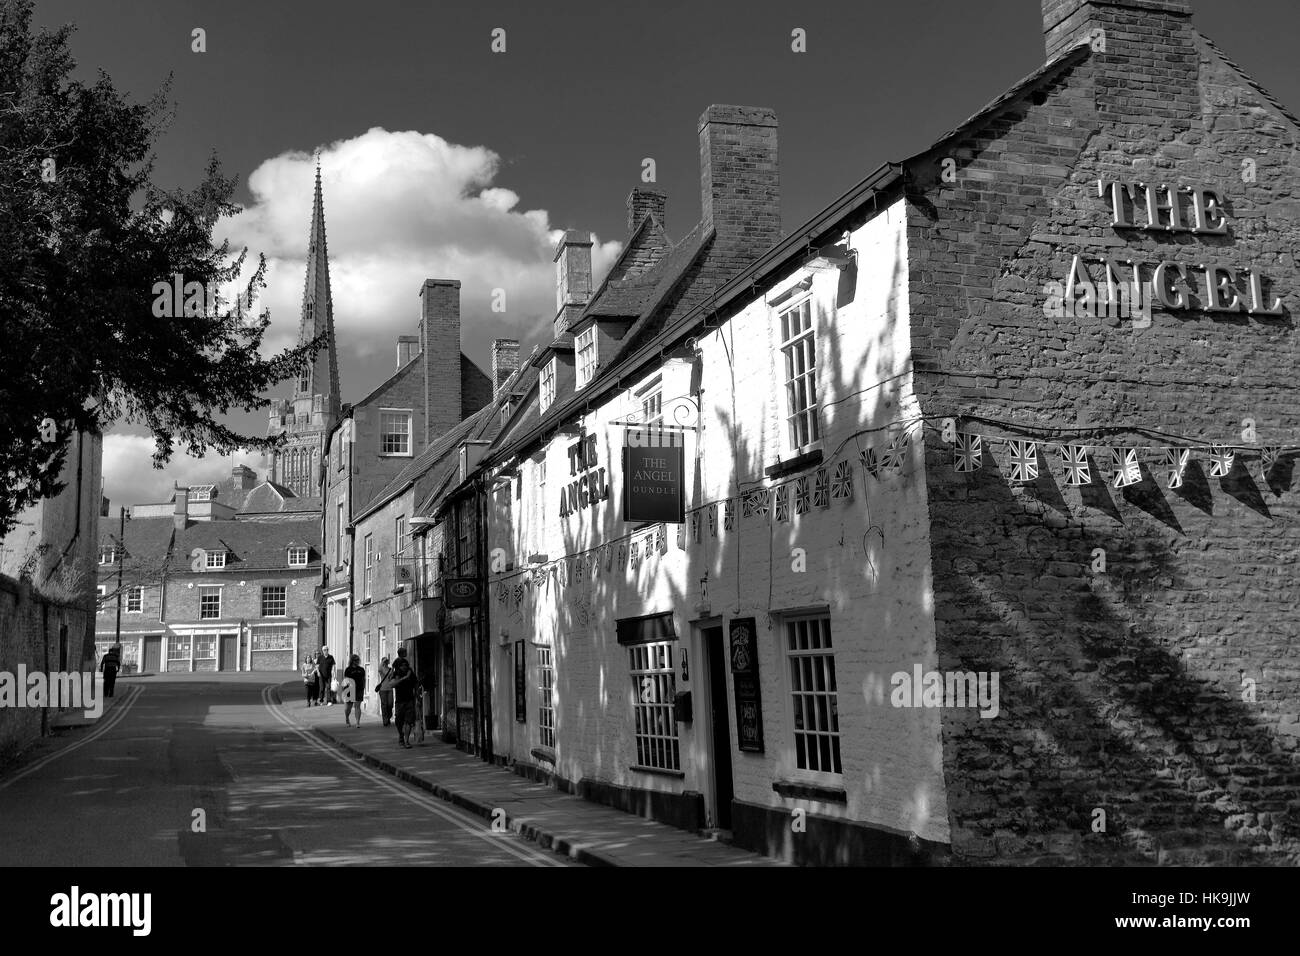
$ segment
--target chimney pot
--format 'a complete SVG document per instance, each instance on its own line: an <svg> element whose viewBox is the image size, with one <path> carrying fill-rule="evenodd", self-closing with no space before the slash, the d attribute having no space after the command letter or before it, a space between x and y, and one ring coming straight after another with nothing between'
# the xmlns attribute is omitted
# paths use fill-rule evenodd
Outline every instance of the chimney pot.
<svg viewBox="0 0 1300 956"><path fill-rule="evenodd" d="M567 230L557 245L555 256L557 284L557 312L554 324L554 332L556 339L564 334L581 314L591 295L591 250L592 244L590 236L577 230Z"/></svg>
<svg viewBox="0 0 1300 956"><path fill-rule="evenodd" d="M1150 47L1157 41L1169 46L1167 26L1170 18L1187 19L1191 16L1190 0L1041 0L1041 5L1047 60L1051 60L1077 45L1090 42L1092 32L1099 28L1106 32L1106 54L1121 52L1114 47L1133 46L1133 55L1140 59L1151 59ZM1190 38L1175 39L1174 45L1185 49L1179 51L1189 56L1191 48Z"/></svg>
<svg viewBox="0 0 1300 956"><path fill-rule="evenodd" d="M174 526L176 530L182 530L186 527L188 520L188 496L189 488L177 486L174 501Z"/></svg>
<svg viewBox="0 0 1300 956"><path fill-rule="evenodd" d="M770 108L712 104L701 117L699 127L702 221L703 227L716 229L718 245L731 257L748 260L756 258L781 238L777 121L775 112Z"/></svg>

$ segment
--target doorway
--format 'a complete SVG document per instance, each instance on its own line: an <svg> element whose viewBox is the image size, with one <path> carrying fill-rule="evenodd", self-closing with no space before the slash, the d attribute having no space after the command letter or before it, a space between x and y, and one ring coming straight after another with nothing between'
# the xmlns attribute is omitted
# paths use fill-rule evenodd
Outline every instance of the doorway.
<svg viewBox="0 0 1300 956"><path fill-rule="evenodd" d="M221 655L219 669L223 671L235 671L238 667L238 634L223 634L220 639L221 645L220 651Z"/></svg>
<svg viewBox="0 0 1300 956"><path fill-rule="evenodd" d="M708 677L711 738L711 759L716 826L723 829L731 829L731 814L734 795L730 727L726 681L729 660L724 644L723 629L720 625L701 629L702 641L705 649Z"/></svg>
<svg viewBox="0 0 1300 956"><path fill-rule="evenodd" d="M162 636L158 635L144 636L144 650L143 673L158 674L161 669L161 658Z"/></svg>

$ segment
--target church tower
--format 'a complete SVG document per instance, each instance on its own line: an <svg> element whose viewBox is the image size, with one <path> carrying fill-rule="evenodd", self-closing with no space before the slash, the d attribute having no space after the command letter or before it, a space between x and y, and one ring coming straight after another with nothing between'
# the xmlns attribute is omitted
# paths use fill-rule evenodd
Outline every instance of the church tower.
<svg viewBox="0 0 1300 956"><path fill-rule="evenodd" d="M306 273L298 344L303 345L323 333L327 339L310 368L304 370L296 379L292 398L274 403L270 411L269 435L288 434L286 445L272 455L270 480L285 486L301 497L318 497L322 494L320 468L325 440L340 418L340 399L320 169L318 163L316 171L314 204L306 263Z"/></svg>

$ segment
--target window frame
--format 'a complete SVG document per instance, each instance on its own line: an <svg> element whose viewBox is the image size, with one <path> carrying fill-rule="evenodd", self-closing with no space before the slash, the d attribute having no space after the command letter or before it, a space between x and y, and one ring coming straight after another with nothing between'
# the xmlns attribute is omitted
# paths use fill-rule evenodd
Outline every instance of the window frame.
<svg viewBox="0 0 1300 956"><path fill-rule="evenodd" d="M839 676L835 668L835 646L833 642L832 617L828 609L781 615L780 620L780 641L781 681L785 726L785 742L789 756L788 771L794 779L808 783L839 787L844 786L844 731L838 716ZM805 658L830 658L830 674L835 683L833 709L828 706L828 715L834 719L835 730L824 733L818 728L795 727L793 660ZM798 747L798 734L816 738L827 736L833 740L830 749L832 764L838 755L839 771L815 769L799 766ZM825 647L790 649L791 629L795 624L824 621ZM804 694L815 702L818 695L824 695L826 691L806 691L802 689L798 692Z"/></svg>
<svg viewBox="0 0 1300 956"><path fill-rule="evenodd" d="M296 635L296 629L292 623L279 623L272 625L264 625L254 624L250 625L250 653L281 653L294 650L294 642ZM287 642L288 647L274 647L270 648L257 646L259 641L267 639L268 635Z"/></svg>
<svg viewBox="0 0 1300 956"><path fill-rule="evenodd" d="M336 545L335 566L342 566L344 562L344 557L346 534L345 505L345 501L338 501L336 504L337 525Z"/></svg>
<svg viewBox="0 0 1300 956"><path fill-rule="evenodd" d="M363 591L362 595L363 599L372 599L374 568L377 559L373 539L373 533L367 533L364 537Z"/></svg>
<svg viewBox="0 0 1300 956"><path fill-rule="evenodd" d="M143 613L143 586L133 586L126 589L126 593L124 603L124 613ZM137 606L132 608L132 600L134 596Z"/></svg>
<svg viewBox="0 0 1300 956"><path fill-rule="evenodd" d="M224 549L214 549L210 550L205 550L205 557L204 570L222 570L226 569L227 553ZM216 558L219 558L219 563L213 563Z"/></svg>
<svg viewBox="0 0 1300 956"><path fill-rule="evenodd" d="M781 383L782 422L781 433L782 446L792 455L802 454L819 447L822 440L821 404L818 386L817 339L812 294L810 289L802 294L780 303L775 309L774 321L779 343L775 353L780 356L778 375L773 377ZM804 312L794 333L789 335L790 316ZM804 405L795 410L795 399L801 389ZM796 371L797 357L801 357L805 364L802 371ZM800 426L805 433L805 442L797 442Z"/></svg>
<svg viewBox="0 0 1300 956"><path fill-rule="evenodd" d="M110 565L117 562L118 550L117 546L115 545L106 548L101 548L99 556L99 565Z"/></svg>
<svg viewBox="0 0 1300 956"><path fill-rule="evenodd" d="M413 409L391 408L379 408L378 413L379 418L378 439L378 454L382 457L413 457ZM405 420L405 451L385 451L386 442L389 437L399 433L386 430L385 416L402 416Z"/></svg>
<svg viewBox="0 0 1300 956"><path fill-rule="evenodd" d="M454 646L456 683L455 694L458 708L473 707L472 637L470 625L458 625L454 632Z"/></svg>
<svg viewBox="0 0 1300 956"><path fill-rule="evenodd" d="M555 679L554 653L552 645L534 645L537 653L538 733L538 746L553 752L555 748Z"/></svg>
<svg viewBox="0 0 1300 956"><path fill-rule="evenodd" d="M552 357L549 362L543 365L539 377L539 395L542 411L546 410L555 402L557 395L558 357Z"/></svg>
<svg viewBox="0 0 1300 956"><path fill-rule="evenodd" d="M287 617L287 605L288 589L286 585L262 585L260 591L260 618L272 618ZM278 614L267 612L268 600L267 591L282 591L279 602L282 609Z"/></svg>
<svg viewBox="0 0 1300 956"><path fill-rule="evenodd" d="M395 548L394 558L405 557L411 534L410 527L405 514L395 517Z"/></svg>
<svg viewBox="0 0 1300 956"><path fill-rule="evenodd" d="M222 585L199 585L199 620L220 620L222 616L223 606ZM203 607L203 602L205 597L213 597L211 593L205 594L204 592L214 592L217 600L217 613L214 615L205 615Z"/></svg>
<svg viewBox="0 0 1300 956"><path fill-rule="evenodd" d="M591 382L594 378L599 365L598 352L598 339L596 323L593 321L588 328L575 337L575 361L577 381L576 387L580 389Z"/></svg>
<svg viewBox="0 0 1300 956"><path fill-rule="evenodd" d="M633 745L636 755L633 769L657 773L682 774L682 741L673 710L673 700L676 683L674 651L677 640L666 640L627 645L630 683ZM646 679L651 679L658 699L647 702L642 699ZM661 651L664 656L661 661L656 658ZM667 732L661 732L666 722Z"/></svg>

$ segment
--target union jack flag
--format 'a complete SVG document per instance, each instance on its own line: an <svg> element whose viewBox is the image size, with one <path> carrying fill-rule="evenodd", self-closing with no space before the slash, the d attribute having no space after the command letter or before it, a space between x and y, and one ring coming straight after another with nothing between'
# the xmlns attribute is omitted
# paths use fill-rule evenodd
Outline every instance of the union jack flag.
<svg viewBox="0 0 1300 956"><path fill-rule="evenodd" d="M881 457L881 469L886 473L901 473L906 460L909 439L907 433L903 432L893 438L887 450Z"/></svg>
<svg viewBox="0 0 1300 956"><path fill-rule="evenodd" d="M1037 442L1024 440L1009 440L1011 472L1011 482L1030 482L1036 480L1038 476L1037 455Z"/></svg>
<svg viewBox="0 0 1300 956"><path fill-rule="evenodd" d="M605 570L607 571L611 570L614 551L613 546L608 544L603 546L604 552L604 558Z"/></svg>
<svg viewBox="0 0 1300 956"><path fill-rule="evenodd" d="M962 432L957 434L957 439L955 447L955 471L959 473L968 473L978 471L982 463L982 437L976 434Z"/></svg>
<svg viewBox="0 0 1300 956"><path fill-rule="evenodd" d="M810 495L808 478L806 476L796 479L795 486L794 501L796 514L801 515L808 512Z"/></svg>
<svg viewBox="0 0 1300 956"><path fill-rule="evenodd" d="M1234 450L1226 446L1216 445L1212 449L1210 460L1210 477L1224 478L1232 471L1234 462L1235 454Z"/></svg>
<svg viewBox="0 0 1300 956"><path fill-rule="evenodd" d="M626 543L620 543L618 546L618 566L621 571L626 569L628 560L628 549Z"/></svg>
<svg viewBox="0 0 1300 956"><path fill-rule="evenodd" d="M723 524L724 530L729 531L734 530L735 520L735 503L734 499L729 499L724 502L723 519Z"/></svg>
<svg viewBox="0 0 1300 956"><path fill-rule="evenodd" d="M717 518L716 503L712 503L707 506L707 517L709 529L711 537L717 537Z"/></svg>
<svg viewBox="0 0 1300 956"><path fill-rule="evenodd" d="M775 489L775 517L778 522L788 522L790 515L790 507L789 490L787 484L782 484Z"/></svg>
<svg viewBox="0 0 1300 956"><path fill-rule="evenodd" d="M666 523L661 523L655 533L656 548L659 554L663 554L667 553L667 542Z"/></svg>
<svg viewBox="0 0 1300 956"><path fill-rule="evenodd" d="M760 489L749 493L744 497L742 515L743 517L766 516L769 510L770 494L770 489Z"/></svg>
<svg viewBox="0 0 1300 956"><path fill-rule="evenodd" d="M676 546L681 550L685 550L686 546L686 530L685 525L678 524L676 528ZM691 515L693 523L698 524L698 520L694 514Z"/></svg>
<svg viewBox="0 0 1300 956"><path fill-rule="evenodd" d="M818 508L825 509L829 507L829 477L827 469L822 468L815 471L813 493L813 505Z"/></svg>
<svg viewBox="0 0 1300 956"><path fill-rule="evenodd" d="M1262 474L1265 476L1275 468L1280 458L1281 446L1269 445L1262 448L1261 459Z"/></svg>
<svg viewBox="0 0 1300 956"><path fill-rule="evenodd" d="M640 563L639 546L637 542L631 543L630 558L631 567L634 569L638 568Z"/></svg>
<svg viewBox="0 0 1300 956"><path fill-rule="evenodd" d="M1066 485L1071 486L1079 486L1091 483L1090 469L1087 458L1087 446L1070 444L1061 447L1061 457L1066 470Z"/></svg>
<svg viewBox="0 0 1300 956"><path fill-rule="evenodd" d="M1141 472L1137 457L1137 450L1133 448L1112 448L1111 452L1112 458L1112 466L1114 470L1113 486L1117 489L1141 482Z"/></svg>
<svg viewBox="0 0 1300 956"><path fill-rule="evenodd" d="M874 449L868 449L859 456L865 470L873 479L880 480L881 465L877 455Z"/></svg>
<svg viewBox="0 0 1300 956"><path fill-rule="evenodd" d="M690 516L691 539L693 543L699 543L700 537L700 513L697 511L693 511Z"/></svg>
<svg viewBox="0 0 1300 956"><path fill-rule="evenodd" d="M514 599L515 609L519 610L522 603L524 593L524 589L522 585L516 585L514 588Z"/></svg>
<svg viewBox="0 0 1300 956"><path fill-rule="evenodd" d="M1168 473L1168 488L1173 489L1182 487L1184 479L1184 472L1189 461L1190 453L1189 449L1168 448L1165 453L1165 464L1170 469Z"/></svg>
<svg viewBox="0 0 1300 956"><path fill-rule="evenodd" d="M853 496L853 481L850 463L846 461L837 462L831 485L831 497L836 498L842 498L851 500Z"/></svg>
<svg viewBox="0 0 1300 956"><path fill-rule="evenodd" d="M500 606L504 607L508 605L508 600L507 587L504 583L498 584L497 595L497 602Z"/></svg>

